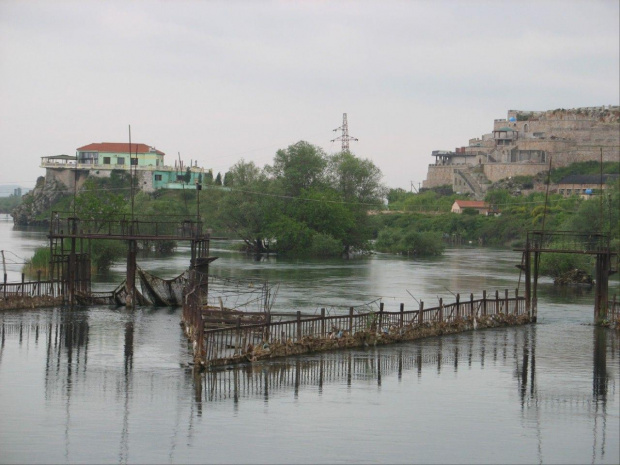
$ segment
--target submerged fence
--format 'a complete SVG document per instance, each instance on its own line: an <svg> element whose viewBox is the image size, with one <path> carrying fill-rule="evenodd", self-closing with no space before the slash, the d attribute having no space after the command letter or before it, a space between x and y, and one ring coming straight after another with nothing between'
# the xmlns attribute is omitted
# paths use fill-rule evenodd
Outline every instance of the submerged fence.
<svg viewBox="0 0 620 465"><path fill-rule="evenodd" d="M37 281L24 281L24 275L23 273L21 282L13 283L8 283L5 274L4 280L0 285L0 297L7 299L18 297L43 297L47 296L54 297L61 295L60 283L56 281L42 280L38 279Z"/></svg>
<svg viewBox="0 0 620 465"><path fill-rule="evenodd" d="M302 316L301 312L297 312L294 319L275 321L277 313L267 314L265 324L242 325L239 318L236 325L224 328L206 329L204 319L197 321L196 315L187 315L190 324L197 325L194 337L199 354L200 362L206 365L214 365L236 361L254 352L257 345L267 348L274 344L290 347L312 341L331 341L363 334L374 334L398 337L403 335L405 330L435 326L441 324L450 325L465 321L475 322L486 317L510 315L514 317L527 316L525 298L518 295L518 289L511 298L507 289L502 297L497 290L493 297L488 297L485 290L481 299L476 299L470 293L469 300L461 300L458 294L455 302L446 305L441 298L438 306L425 309L423 301L417 310L405 310L404 304L400 304L400 309L396 312L386 311L382 302L378 312L356 313L354 307L350 308L348 314L328 316L323 308L319 316Z"/></svg>

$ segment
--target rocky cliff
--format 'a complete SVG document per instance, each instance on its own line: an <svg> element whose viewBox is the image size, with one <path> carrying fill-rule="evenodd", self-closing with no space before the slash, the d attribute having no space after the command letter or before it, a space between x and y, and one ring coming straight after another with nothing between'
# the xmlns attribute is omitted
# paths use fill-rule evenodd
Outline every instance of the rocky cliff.
<svg viewBox="0 0 620 465"><path fill-rule="evenodd" d="M49 224L49 218L43 216L54 203L67 195L67 187L63 184L55 179L46 180L46 177L38 177L35 188L23 196L21 204L14 209L11 213L15 225L45 225Z"/></svg>

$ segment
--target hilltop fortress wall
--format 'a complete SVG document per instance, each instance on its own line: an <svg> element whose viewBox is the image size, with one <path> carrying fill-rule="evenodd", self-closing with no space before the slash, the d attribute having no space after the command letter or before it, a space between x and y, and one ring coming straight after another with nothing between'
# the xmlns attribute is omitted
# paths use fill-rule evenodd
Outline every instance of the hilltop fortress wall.
<svg viewBox="0 0 620 465"><path fill-rule="evenodd" d="M490 183L510 177L522 175L533 175L548 169L550 157L554 168L577 162L592 160L599 161L602 153L602 161L618 161L620 157L620 107L615 106L562 109L535 112L531 111L509 110L507 118L494 120L492 132L469 140L468 146L456 148L454 152L434 151L435 163L430 165L423 187L430 188L448 184L457 192L483 193L483 186L475 186L471 184Z"/></svg>

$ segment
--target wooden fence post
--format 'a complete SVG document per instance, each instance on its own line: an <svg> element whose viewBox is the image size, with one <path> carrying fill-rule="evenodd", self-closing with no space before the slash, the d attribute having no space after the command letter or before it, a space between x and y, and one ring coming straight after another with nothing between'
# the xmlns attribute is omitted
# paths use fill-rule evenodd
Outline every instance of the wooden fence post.
<svg viewBox="0 0 620 465"><path fill-rule="evenodd" d="M505 289L505 314L509 314L509 293L508 289Z"/></svg>
<svg viewBox="0 0 620 465"><path fill-rule="evenodd" d="M7 275L8 274L4 273L4 278L3 295L4 293L3 297L6 299L7 281Z"/></svg>
<svg viewBox="0 0 620 465"><path fill-rule="evenodd" d="M404 303L401 303L400 306L399 325L399 326L401 329L404 325Z"/></svg>
<svg viewBox="0 0 620 465"><path fill-rule="evenodd" d="M263 341L265 342L269 342L270 336L270 325L271 315L269 312L266 316L265 326L264 330Z"/></svg>
<svg viewBox="0 0 620 465"><path fill-rule="evenodd" d="M421 325L423 321L424 306L424 302L420 300L420 304L418 314L418 325Z"/></svg>
<svg viewBox="0 0 620 465"><path fill-rule="evenodd" d="M483 290L483 300L482 315L485 316L487 315L487 295L486 290Z"/></svg>
<svg viewBox="0 0 620 465"><path fill-rule="evenodd" d="M473 318L475 318L474 302L474 298L473 293L470 293L470 316Z"/></svg>
<svg viewBox="0 0 620 465"><path fill-rule="evenodd" d="M456 298L456 315L457 319L461 317L460 306L460 293L457 293Z"/></svg>
<svg viewBox="0 0 620 465"><path fill-rule="evenodd" d="M24 290L25 284L24 286L25 280L25 275L23 272L21 275L21 292L22 298L24 295Z"/></svg>
<svg viewBox="0 0 620 465"><path fill-rule="evenodd" d="M301 319L301 311L297 311L296 320L297 318L297 341L300 341L302 336Z"/></svg>
<svg viewBox="0 0 620 465"><path fill-rule="evenodd" d="M498 314L502 312L500 312L499 297L499 293L497 289L496 288L495 295L495 307L494 314Z"/></svg>
<svg viewBox="0 0 620 465"><path fill-rule="evenodd" d="M352 335L353 333L353 317L354 307L350 307L349 310L349 335Z"/></svg>
<svg viewBox="0 0 620 465"><path fill-rule="evenodd" d="M324 338L325 338L325 308L321 308L321 337Z"/></svg>
<svg viewBox="0 0 620 465"><path fill-rule="evenodd" d="M379 330L382 331L383 325L383 318L384 306L384 302L381 302L380 304L379 317Z"/></svg>
<svg viewBox="0 0 620 465"><path fill-rule="evenodd" d="M516 316L517 315L519 314L519 302L518 295L519 297L519 292L518 288L516 289L515 290L515 308L514 312Z"/></svg>
<svg viewBox="0 0 620 465"><path fill-rule="evenodd" d="M41 294L41 270L37 270L37 295L40 296Z"/></svg>
<svg viewBox="0 0 620 465"><path fill-rule="evenodd" d="M235 348L234 353L236 354L240 354L241 352L240 348L241 344L240 345L241 337L241 317L237 317L236 328L237 332L236 337Z"/></svg>
<svg viewBox="0 0 620 465"><path fill-rule="evenodd" d="M444 318L443 317L443 298L440 298L439 301L439 322L443 322Z"/></svg>

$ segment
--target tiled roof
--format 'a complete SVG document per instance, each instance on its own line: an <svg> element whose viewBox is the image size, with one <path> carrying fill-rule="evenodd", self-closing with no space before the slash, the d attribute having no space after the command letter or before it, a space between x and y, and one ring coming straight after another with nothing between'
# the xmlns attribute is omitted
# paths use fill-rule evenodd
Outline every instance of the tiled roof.
<svg viewBox="0 0 620 465"><path fill-rule="evenodd" d="M129 153L129 143L112 143L104 142L102 143L92 143L77 149L80 152L96 152L119 153ZM164 155L164 153L145 144L135 143L131 143L131 153L155 153L159 155Z"/></svg>
<svg viewBox="0 0 620 465"><path fill-rule="evenodd" d="M489 208L489 206L486 202L482 201L457 200L456 201L457 205L462 208Z"/></svg>

